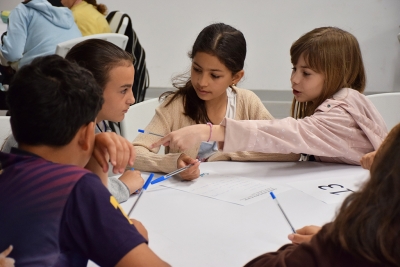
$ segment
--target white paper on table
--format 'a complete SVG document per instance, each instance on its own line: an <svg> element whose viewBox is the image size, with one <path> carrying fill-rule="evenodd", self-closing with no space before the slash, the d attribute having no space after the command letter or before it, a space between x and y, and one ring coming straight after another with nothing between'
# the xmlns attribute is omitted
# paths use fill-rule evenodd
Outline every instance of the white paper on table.
<svg viewBox="0 0 400 267"><path fill-rule="evenodd" d="M284 186L264 182L254 179L208 172L204 174L199 178L192 181L184 181L173 178L171 178L165 181L160 185L191 193L204 196L240 205L248 205L270 197L271 197L269 193L274 190L275 195L290 189Z"/></svg>
<svg viewBox="0 0 400 267"><path fill-rule="evenodd" d="M334 203L338 203L342 202L345 198L353 192L358 190L365 180L366 181L369 177L365 175L362 175L358 177L351 176L331 177L320 179L306 181L302 181L287 183L292 187L312 196L328 204Z"/></svg>

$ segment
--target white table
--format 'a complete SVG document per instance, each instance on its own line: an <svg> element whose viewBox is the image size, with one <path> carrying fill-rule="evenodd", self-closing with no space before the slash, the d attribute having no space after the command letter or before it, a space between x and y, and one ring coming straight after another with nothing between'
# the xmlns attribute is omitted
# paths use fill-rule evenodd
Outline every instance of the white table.
<svg viewBox="0 0 400 267"><path fill-rule="evenodd" d="M206 267L242 266L255 257L265 252L272 251L289 242L287 236L291 231L275 202L269 198L250 205L242 206L157 185L149 187L142 197L138 205L132 213L131 217L140 220L149 231L149 247L164 260L175 267ZM368 172L357 166L311 162L263 162L258 163L230 162L201 163L201 171L217 171L221 173L249 177L287 186L291 181L303 181L319 179L327 177L340 177L345 175L355 177L368 177ZM306 225L323 225L334 217L338 204L327 204L294 188L279 194L279 201L295 228L300 228ZM122 205L125 211L129 211L136 196L134 196ZM88 266L97 266L90 262Z"/></svg>

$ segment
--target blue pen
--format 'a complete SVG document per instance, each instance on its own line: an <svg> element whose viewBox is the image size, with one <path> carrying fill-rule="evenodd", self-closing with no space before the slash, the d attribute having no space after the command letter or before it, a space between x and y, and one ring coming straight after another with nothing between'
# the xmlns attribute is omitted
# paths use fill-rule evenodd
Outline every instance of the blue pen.
<svg viewBox="0 0 400 267"><path fill-rule="evenodd" d="M147 179L144 185L135 202L130 210L128 214L129 217L134 208L137 204L144 191L147 189L154 175L154 173L151 173Z"/></svg>
<svg viewBox="0 0 400 267"><path fill-rule="evenodd" d="M143 130L144 129L138 129L138 132L143 133L149 134L161 137L165 137L164 136L159 134Z"/></svg>
<svg viewBox="0 0 400 267"><path fill-rule="evenodd" d="M278 206L285 218L293 232L295 234L296 232L294 228L288 218L280 205L273 192L270 192L270 194L273 200L275 200Z"/></svg>
<svg viewBox="0 0 400 267"><path fill-rule="evenodd" d="M191 163L193 164L190 164L182 168L176 170L172 172L158 178L152 181L151 184L155 184L168 179L172 177L172 176L184 171L185 170L189 168L195 164L196 163Z"/></svg>

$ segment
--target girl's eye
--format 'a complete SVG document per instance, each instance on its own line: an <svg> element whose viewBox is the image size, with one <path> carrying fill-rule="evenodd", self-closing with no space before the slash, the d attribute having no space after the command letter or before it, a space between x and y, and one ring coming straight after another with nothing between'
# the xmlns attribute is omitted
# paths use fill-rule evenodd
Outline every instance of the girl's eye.
<svg viewBox="0 0 400 267"><path fill-rule="evenodd" d="M122 94L126 94L128 89L125 89L121 91Z"/></svg>
<svg viewBox="0 0 400 267"><path fill-rule="evenodd" d="M303 72L303 75L306 76L310 75L311 74L307 72Z"/></svg>
<svg viewBox="0 0 400 267"><path fill-rule="evenodd" d="M212 77L216 79L221 77L222 76L218 76L214 74L211 74Z"/></svg>
<svg viewBox="0 0 400 267"><path fill-rule="evenodd" d="M194 67L192 67L195 72L200 72L202 71L198 68Z"/></svg>

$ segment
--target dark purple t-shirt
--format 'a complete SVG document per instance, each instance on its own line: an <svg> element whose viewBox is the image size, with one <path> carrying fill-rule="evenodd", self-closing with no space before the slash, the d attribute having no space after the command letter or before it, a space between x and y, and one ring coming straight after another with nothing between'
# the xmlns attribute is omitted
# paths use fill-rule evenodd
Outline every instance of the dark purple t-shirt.
<svg viewBox="0 0 400 267"><path fill-rule="evenodd" d="M15 247L10 256L16 260L18 266L86 266L88 258L102 266L115 266L121 258L138 245L147 242L138 232L121 210L117 202L103 185L98 177L92 173L79 167L57 164L45 160L35 155L19 150L14 149L11 154L0 153L0 161L2 169L0 176L0 252L11 244Z"/></svg>

